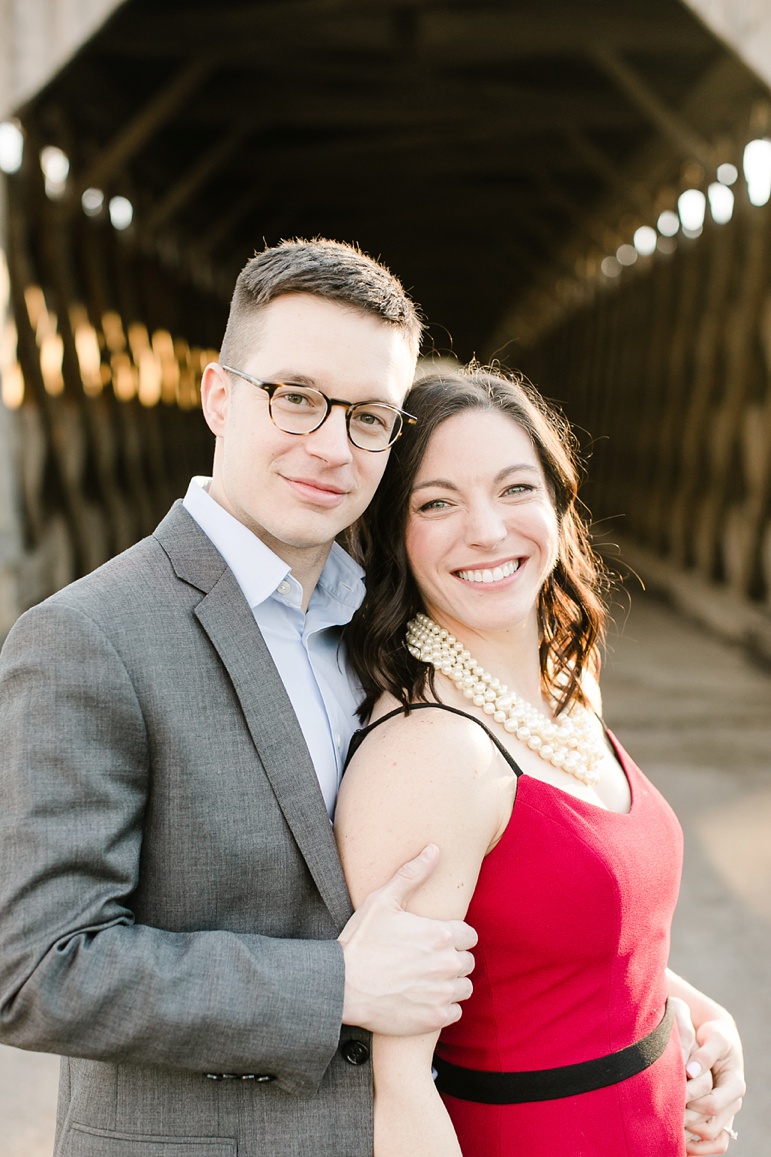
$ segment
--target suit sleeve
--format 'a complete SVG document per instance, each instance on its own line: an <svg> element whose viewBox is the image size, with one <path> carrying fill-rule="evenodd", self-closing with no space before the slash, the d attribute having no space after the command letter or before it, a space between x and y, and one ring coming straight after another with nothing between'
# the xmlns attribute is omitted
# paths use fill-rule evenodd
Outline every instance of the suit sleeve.
<svg viewBox="0 0 771 1157"><path fill-rule="evenodd" d="M131 900L139 878L144 813L150 788L150 744L136 692L123 662L104 632L79 610L49 602L22 617L9 635L0 659L0 1036L9 1045L106 1061L169 1066L195 1071L271 1073L289 1093L316 1089L339 1043L344 980L342 951L336 940L289 940L221 931L172 932L135 922Z"/></svg>

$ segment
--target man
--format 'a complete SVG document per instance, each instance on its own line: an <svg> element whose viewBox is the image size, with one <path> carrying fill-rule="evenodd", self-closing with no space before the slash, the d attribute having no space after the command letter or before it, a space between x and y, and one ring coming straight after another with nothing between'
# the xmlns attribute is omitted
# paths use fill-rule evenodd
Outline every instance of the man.
<svg viewBox="0 0 771 1157"><path fill-rule="evenodd" d="M56 1157L258 1157L357 1157L373 1151L369 1032L426 1032L456 1018L470 987L474 933L464 923L423 921L403 910L412 891L431 873L438 850L429 848L352 915L329 821L357 697L338 655L339 630L361 600L361 572L333 540L368 504L385 467L388 448L409 418L399 410L414 373L421 324L401 286L385 269L350 247L322 241L285 243L250 260L238 279L219 363L207 366L202 383L202 411L216 439L212 481L196 480L150 538L21 617L0 657L0 741L4 786L0 827L0 1035L10 1045L63 1053Z"/></svg>

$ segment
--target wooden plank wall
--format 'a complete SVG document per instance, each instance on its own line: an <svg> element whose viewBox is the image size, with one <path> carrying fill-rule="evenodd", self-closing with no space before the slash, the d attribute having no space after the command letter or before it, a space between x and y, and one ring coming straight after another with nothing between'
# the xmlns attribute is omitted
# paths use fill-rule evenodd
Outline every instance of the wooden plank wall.
<svg viewBox="0 0 771 1157"><path fill-rule="evenodd" d="M12 485L0 484L0 566L13 568L15 595L0 589L0 637L18 612L149 532L193 473L209 469L212 441L197 409L200 372L222 333L227 303L195 287L190 271L166 269L140 242L45 198L39 168L30 161L28 170L9 181L6 233L16 364L9 364L4 338L2 440L8 443ZM707 221L701 238L679 240L675 253L643 259L616 279L598 283L593 296L522 352L521 366L547 394L563 402L590 456L586 498L602 533L630 538L686 574L693 572L759 607L771 608L771 287L769 280L771 205L752 207L738 184L735 215L726 226ZM12 393L23 378L23 398Z"/></svg>
<svg viewBox="0 0 771 1157"><path fill-rule="evenodd" d="M582 429L581 440L588 459L587 499L602 536L627 536L683 571L692 571L749 602L771 610L771 205L751 207L744 189L736 187L736 209L729 224L705 223L703 235L692 240L681 236L675 253L648 258L597 288L593 299L539 338L522 356L523 368L546 394L563 402L570 418Z"/></svg>
<svg viewBox="0 0 771 1157"><path fill-rule="evenodd" d="M0 608L0 639L20 612L67 583L88 572L153 529L175 498L182 496L193 473L209 473L214 442L199 412L199 385L203 366L214 357L228 307L162 267L133 240L116 233L107 222L81 216L62 222L62 206L45 198L38 168L30 164L28 172L7 182L6 250L10 292L2 371L3 438L12 461L13 484L3 498L5 522L15 518L14 552L6 548L2 562L15 578L11 597L6 580ZM9 331L16 347L9 354Z"/></svg>

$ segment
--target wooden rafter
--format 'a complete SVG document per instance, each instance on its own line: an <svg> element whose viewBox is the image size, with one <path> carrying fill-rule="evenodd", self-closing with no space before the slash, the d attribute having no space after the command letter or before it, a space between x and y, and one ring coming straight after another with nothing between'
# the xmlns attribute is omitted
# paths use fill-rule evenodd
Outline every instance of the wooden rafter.
<svg viewBox="0 0 771 1157"><path fill-rule="evenodd" d="M147 216L143 226L151 233L155 232L162 226L205 185L208 180L219 171L231 155L254 129L254 116L251 114L238 121L219 143L204 153L179 180L175 182Z"/></svg>
<svg viewBox="0 0 771 1157"><path fill-rule="evenodd" d="M620 200L627 202L650 221L655 220L657 213L653 201L638 182L629 178L616 164L583 133L577 129L567 134L568 143L575 156L602 179L606 184L610 192L617 194Z"/></svg>
<svg viewBox="0 0 771 1157"><path fill-rule="evenodd" d="M157 131L165 123L172 118L211 71L215 62L211 56L205 60L196 60L186 63L156 95L130 120L126 123L81 176L78 184L80 192L89 187L103 187L109 185L116 175Z"/></svg>
<svg viewBox="0 0 771 1157"><path fill-rule="evenodd" d="M713 146L705 139L680 115L672 110L656 95L635 70L607 45L596 45L591 52L592 57L602 69L637 107L674 145L680 154L698 161L705 170L712 170L715 162Z"/></svg>
<svg viewBox="0 0 771 1157"><path fill-rule="evenodd" d="M439 5L409 8L414 29L411 48L422 56L434 55L447 60L461 54L465 60L518 59L534 55L543 57L584 53L600 39L618 50L658 51L664 43L669 50L689 54L704 52L710 41L709 34L687 15L627 11L624 6L595 7L546 3L524 12L521 7L465 6L457 10ZM323 4L316 0L284 0L278 3L218 8L215 23L206 8L189 11L181 23L176 12L143 12L141 20L129 18L115 25L110 46L125 55L168 55L223 48L233 55L250 53L257 67L285 38L287 26L292 28L292 51L301 54L307 44L358 51L393 47L398 31L394 24L392 4L376 3L364 5L358 0Z"/></svg>
<svg viewBox="0 0 771 1157"><path fill-rule="evenodd" d="M209 230L197 238L195 246L197 252L207 255L225 240L247 213L257 205L265 194L264 185L257 188L252 185L245 190L232 204L228 212L220 214Z"/></svg>

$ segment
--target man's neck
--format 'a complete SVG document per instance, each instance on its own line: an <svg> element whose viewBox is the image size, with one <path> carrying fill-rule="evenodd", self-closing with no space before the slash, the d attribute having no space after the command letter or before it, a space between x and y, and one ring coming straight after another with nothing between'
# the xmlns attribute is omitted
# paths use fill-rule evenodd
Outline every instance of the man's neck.
<svg viewBox="0 0 771 1157"><path fill-rule="evenodd" d="M303 592L301 610L306 611L325 565L333 544L332 542L314 546L296 546L273 537L265 528L238 515L232 508L215 476L209 484L207 491L210 497L241 523L271 551L291 568L293 578L300 584Z"/></svg>
<svg viewBox="0 0 771 1157"><path fill-rule="evenodd" d="M302 611L306 612L314 591L317 585L332 547L330 543L312 550L308 548L294 548L290 545L275 540L264 531L256 536L275 554L290 566L293 578L300 584L303 592L301 606Z"/></svg>

